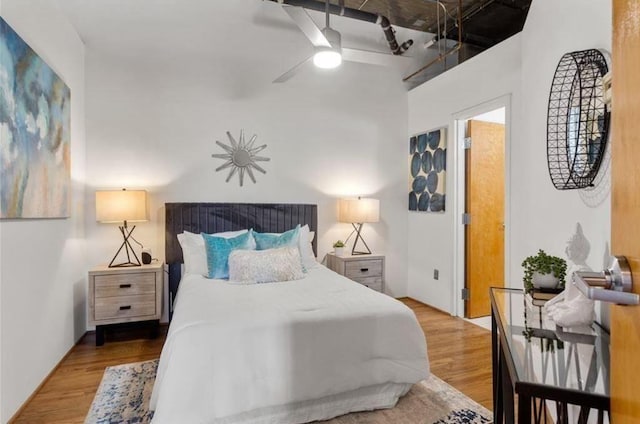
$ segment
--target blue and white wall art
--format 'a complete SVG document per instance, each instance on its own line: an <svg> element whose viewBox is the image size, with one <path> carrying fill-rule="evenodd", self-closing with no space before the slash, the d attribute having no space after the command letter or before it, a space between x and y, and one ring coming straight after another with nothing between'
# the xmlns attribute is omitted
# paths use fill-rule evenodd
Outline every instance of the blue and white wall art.
<svg viewBox="0 0 640 424"><path fill-rule="evenodd" d="M409 211L434 212L444 212L446 200L445 188L446 176L446 129L445 127L412 136L409 143Z"/></svg>
<svg viewBox="0 0 640 424"><path fill-rule="evenodd" d="M0 17L0 218L49 218L69 216L70 165L70 90L64 82L25 42L4 20Z"/></svg>

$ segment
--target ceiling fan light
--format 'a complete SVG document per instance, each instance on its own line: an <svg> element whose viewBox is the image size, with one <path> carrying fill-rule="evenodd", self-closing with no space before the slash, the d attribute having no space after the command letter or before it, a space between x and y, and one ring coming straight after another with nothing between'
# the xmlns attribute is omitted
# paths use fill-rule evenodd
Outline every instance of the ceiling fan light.
<svg viewBox="0 0 640 424"><path fill-rule="evenodd" d="M314 65L319 68L326 69L332 69L337 67L341 65L342 61L342 57L340 52L333 49L321 49L316 52L313 58Z"/></svg>

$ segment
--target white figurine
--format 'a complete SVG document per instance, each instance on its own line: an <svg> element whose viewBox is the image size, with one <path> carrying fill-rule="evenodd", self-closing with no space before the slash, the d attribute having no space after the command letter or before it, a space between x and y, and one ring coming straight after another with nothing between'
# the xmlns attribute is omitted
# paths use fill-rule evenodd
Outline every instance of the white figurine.
<svg viewBox="0 0 640 424"><path fill-rule="evenodd" d="M595 320L594 301L587 298L574 286L572 280L565 285L565 290L557 296L546 303L544 308L548 315L558 326L565 327L574 327L578 326L589 325ZM590 267L586 264L590 249L590 244L584 235L580 223L577 223L576 232L569 240L565 251L570 262L574 263L569 269L567 275L572 277L574 272L579 271L592 271Z"/></svg>

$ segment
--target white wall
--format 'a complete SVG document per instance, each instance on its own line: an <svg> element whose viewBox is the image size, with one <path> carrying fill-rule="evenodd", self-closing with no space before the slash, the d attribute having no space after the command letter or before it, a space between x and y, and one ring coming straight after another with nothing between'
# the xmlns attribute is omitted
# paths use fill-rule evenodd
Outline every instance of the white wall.
<svg viewBox="0 0 640 424"><path fill-rule="evenodd" d="M22 220L0 220L0 242L2 253L0 257L1 291L1 331L2 347L1 379L2 395L0 421L6 422L84 332L86 319L85 305L86 267L84 232L85 123L84 110L84 47L75 30L53 2L48 0L2 0L2 16L14 29L61 77L71 89L71 174L72 184L71 215L70 219Z"/></svg>
<svg viewBox="0 0 640 424"><path fill-rule="evenodd" d="M565 257L566 242L575 231L576 222L580 222L592 246L588 264L595 269L601 270L610 235L610 200L608 192L608 166L603 164L599 185L592 191L559 191L554 188L548 175L546 160L546 114L549 89L558 60L566 52L590 48L611 48L611 0L568 0L560 2L549 0L535 0L532 4L523 32L443 75L409 92L409 131L413 132L449 124L454 114L461 110L507 93L512 93L512 138L510 148L510 197L507 201L511 225L507 230L510 262L508 266L507 284L520 288L523 274L520 264L524 258L541 248L552 254ZM409 214L409 295L447 311L452 311L451 291L453 266L453 227L459 223L449 209L445 215ZM448 179L447 194L448 200L455 197L454 182ZM441 268L441 282L432 280L432 268ZM426 240L438 240L432 247Z"/></svg>
<svg viewBox="0 0 640 424"><path fill-rule="evenodd" d="M532 5L522 36L522 114L524 118L519 129L519 143L512 153L513 173L513 187L511 200L514 222L512 229L514 261L520 261L540 248L559 256L566 257L564 251L568 239L575 231L576 222L581 222L586 237L591 242L591 253L587 263L596 270L602 269L605 252L610 239L610 198L607 192L596 201L584 202L582 198L593 197L582 190L559 191L554 188L550 180L546 163L546 113L550 86L557 63L564 53L592 48L611 49L611 0L574 0L558 2L551 0L535 0ZM521 278L522 272L519 266L513 268L512 279Z"/></svg>
<svg viewBox="0 0 640 424"><path fill-rule="evenodd" d="M407 295L405 171L407 95L398 75L386 69L349 63L332 73L322 73L311 67L285 84L270 84L273 79L309 52L304 38L295 28L291 30L252 24L252 13L235 10L225 18L223 12L213 15L206 28L192 27L193 34L177 34L190 51L188 57L179 51L158 55L148 48L148 54L132 55L135 46L120 50L109 45L87 42L87 233L90 264L109 261L118 244L118 233L114 226L95 223L93 205L94 189L99 188L144 188L150 191L151 222L139 225L136 231L137 239L152 248L155 256L163 260L164 242L163 203L168 202L224 201L231 202L298 202L317 203L319 207L319 259L330 249L333 241L347 238L351 225L336 223L336 198L343 196L365 195L380 198L381 223L365 225L364 236L372 250L387 254L387 290L393 296ZM236 178L225 184L226 172L214 172L223 161L211 158L211 153L222 153L215 140L227 143L226 130L237 136L242 128L249 137L257 133L259 142L269 145L262 153L272 159L264 165L267 175L257 174L257 185L248 180L241 189ZM277 4L255 2L245 5L247 10L258 8L262 20L284 19L285 29L291 26ZM230 43L212 43L210 37L202 36L211 26ZM302 45L285 47L293 40ZM135 24L146 27L145 18Z"/></svg>
<svg viewBox="0 0 640 424"><path fill-rule="evenodd" d="M512 120L517 120L517 105L519 101L520 77L520 35L511 38L418 87L409 92L409 134L444 126L448 127L447 169L446 194L446 212L439 213L408 212L409 242L408 262L409 296L442 310L451 312L453 308L453 289L454 267L453 259L455 250L454 225L460 224L460 218L454 212L454 206L456 179L454 125L454 115L467 109L505 95L512 95ZM439 269L439 280L433 280L433 269Z"/></svg>
<svg viewBox="0 0 640 424"><path fill-rule="evenodd" d="M514 184L518 188L512 192L511 202L515 224L512 229L514 263L541 248L560 257L565 257L566 242L575 231L576 223L581 223L585 236L592 246L587 263L593 270L602 270L609 255L610 229L610 186L609 163L603 163L597 186L591 190L557 191L551 184L546 166L546 110L550 85L558 62L564 53L592 48L611 50L612 27L611 0L576 0L557 2L550 0L535 0L532 5L522 38L523 53L522 60L522 72L523 116L528 117L522 123L522 142L513 154ZM512 281L520 281L523 275L519 262L512 267ZM605 304L603 312L609 311Z"/></svg>

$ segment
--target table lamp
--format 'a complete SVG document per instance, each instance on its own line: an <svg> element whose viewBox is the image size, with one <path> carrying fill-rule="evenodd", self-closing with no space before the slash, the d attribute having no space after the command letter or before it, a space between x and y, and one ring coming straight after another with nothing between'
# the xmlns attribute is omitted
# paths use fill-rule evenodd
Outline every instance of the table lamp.
<svg viewBox="0 0 640 424"><path fill-rule="evenodd" d="M339 222L351 223L355 230L347 237L347 242L351 236L355 231L356 235L351 254L356 255L371 254L370 249L362 237L361 233L362 227L364 223L370 223L379 222L379 200L371 198L359 198L340 199L338 203L338 218ZM359 239L365 247L366 251L357 251L356 249Z"/></svg>
<svg viewBox="0 0 640 424"><path fill-rule="evenodd" d="M132 235L135 225L129 229L128 222L143 222L148 220L146 191L142 190L123 190L112 190L96 191L96 221L103 223L124 223L118 227L123 237L123 241L110 263L108 267L121 267L142 266L138 258L129 241L130 239L135 241ZM114 264L118 256L123 249L126 253L127 261L122 263Z"/></svg>

